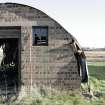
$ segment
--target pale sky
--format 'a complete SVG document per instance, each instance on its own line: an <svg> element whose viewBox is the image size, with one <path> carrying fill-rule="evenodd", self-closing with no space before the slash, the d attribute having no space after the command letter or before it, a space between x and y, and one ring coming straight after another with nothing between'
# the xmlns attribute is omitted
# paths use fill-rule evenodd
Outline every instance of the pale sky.
<svg viewBox="0 0 105 105"><path fill-rule="evenodd" d="M105 47L105 0L0 0L1 3L8 2L20 3L29 5L39 9L43 11L56 20L69 32L76 38L82 47Z"/></svg>

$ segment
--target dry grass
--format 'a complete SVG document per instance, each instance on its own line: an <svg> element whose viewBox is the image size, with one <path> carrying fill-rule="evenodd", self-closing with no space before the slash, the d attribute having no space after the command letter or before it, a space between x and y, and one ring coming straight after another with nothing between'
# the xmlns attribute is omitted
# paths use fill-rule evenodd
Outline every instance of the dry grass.
<svg viewBox="0 0 105 105"><path fill-rule="evenodd" d="M88 62L105 62L105 51L85 51L85 52L87 59Z"/></svg>

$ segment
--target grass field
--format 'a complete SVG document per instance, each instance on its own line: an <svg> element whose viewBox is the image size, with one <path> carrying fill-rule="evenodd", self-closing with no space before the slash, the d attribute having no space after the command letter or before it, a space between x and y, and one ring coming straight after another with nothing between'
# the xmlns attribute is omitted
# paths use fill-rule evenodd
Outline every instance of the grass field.
<svg viewBox="0 0 105 105"><path fill-rule="evenodd" d="M90 83L90 86L94 96L97 100L93 102L93 104L96 103L96 105L105 105L105 51L89 51L85 52L85 53L87 57L88 65L90 80L89 79Z"/></svg>
<svg viewBox="0 0 105 105"><path fill-rule="evenodd" d="M100 103L100 101L103 103L99 104L100 105L102 104L103 105L105 105L105 66L104 62L98 62L100 63L96 62L98 63L89 64L89 69L90 81L90 85L95 97L97 98Z"/></svg>

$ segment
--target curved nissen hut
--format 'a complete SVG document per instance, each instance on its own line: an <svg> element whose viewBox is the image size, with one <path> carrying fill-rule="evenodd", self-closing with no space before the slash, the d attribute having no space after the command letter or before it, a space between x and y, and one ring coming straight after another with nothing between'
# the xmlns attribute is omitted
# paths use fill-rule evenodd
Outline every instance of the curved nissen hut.
<svg viewBox="0 0 105 105"><path fill-rule="evenodd" d="M40 88L41 87L45 86L57 89L61 89L68 90L75 89L80 87L81 82L87 82L87 74L86 70L85 57L84 53L75 38L69 33L58 23L46 14L39 10L35 8L25 5L13 3L1 3L0 6L0 46L3 51L3 55L0 68L0 77L1 75L0 83L0 87L1 91L3 89L1 88L6 86L6 89L13 88L17 88L14 90L18 90L21 85L23 85L29 87L29 88L35 85Z"/></svg>

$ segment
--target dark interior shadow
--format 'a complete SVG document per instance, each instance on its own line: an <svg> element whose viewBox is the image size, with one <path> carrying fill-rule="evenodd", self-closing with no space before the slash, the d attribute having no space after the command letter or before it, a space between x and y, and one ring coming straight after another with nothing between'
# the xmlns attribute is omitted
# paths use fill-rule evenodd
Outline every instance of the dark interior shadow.
<svg viewBox="0 0 105 105"><path fill-rule="evenodd" d="M3 103L9 102L14 96L14 102L17 97L18 96L19 82L18 75L19 77L18 69L19 71L18 67L18 63L19 65L18 60L18 39L14 39L13 37L13 39L9 38L7 39L5 38L3 39L4 38L0 39L0 46L2 46L3 54L2 60L0 66L0 97L3 97L1 96L5 97L5 99Z"/></svg>

